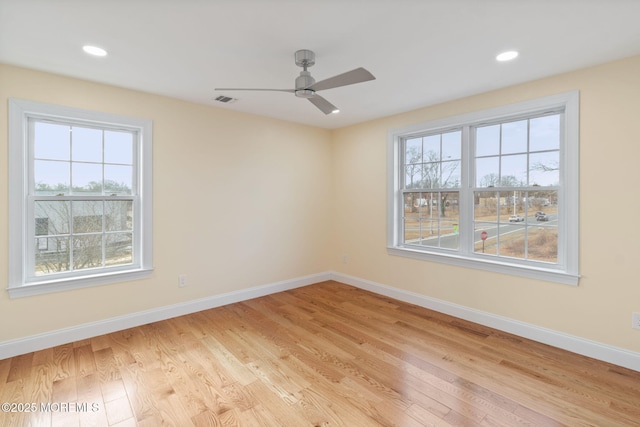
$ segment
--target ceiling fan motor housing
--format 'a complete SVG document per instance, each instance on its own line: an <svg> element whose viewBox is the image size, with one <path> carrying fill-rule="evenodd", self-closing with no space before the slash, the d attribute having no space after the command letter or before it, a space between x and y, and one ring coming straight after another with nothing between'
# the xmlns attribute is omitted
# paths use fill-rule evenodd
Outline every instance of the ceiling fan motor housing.
<svg viewBox="0 0 640 427"><path fill-rule="evenodd" d="M302 71L299 77L296 78L295 85L296 90L295 92L296 96L306 98L312 97L315 93L315 91L309 88L315 84L315 80L308 71Z"/></svg>

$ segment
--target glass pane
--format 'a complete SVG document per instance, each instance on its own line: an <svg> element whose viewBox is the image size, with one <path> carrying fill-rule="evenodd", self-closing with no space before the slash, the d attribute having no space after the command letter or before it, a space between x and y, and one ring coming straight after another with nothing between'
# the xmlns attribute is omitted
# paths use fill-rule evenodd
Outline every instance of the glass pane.
<svg viewBox="0 0 640 427"><path fill-rule="evenodd" d="M435 135L427 136L423 138L423 161L428 162L435 162L441 160L440 153L440 135Z"/></svg>
<svg viewBox="0 0 640 427"><path fill-rule="evenodd" d="M491 254L495 255L497 252L497 242L498 222L501 206L505 203L500 197L500 193L493 191L476 191L473 197L473 219L474 223L473 248L474 252Z"/></svg>
<svg viewBox="0 0 640 427"><path fill-rule="evenodd" d="M63 194L65 195L69 193L70 173L70 162L39 160L34 160L34 178L35 186L34 190L36 195L52 195Z"/></svg>
<svg viewBox="0 0 640 427"><path fill-rule="evenodd" d="M72 201L73 215L73 234L86 233L102 232L103 206L103 201Z"/></svg>
<svg viewBox="0 0 640 427"><path fill-rule="evenodd" d="M73 238L73 269L76 270L100 267L103 265L102 246L102 233L93 235L77 236Z"/></svg>
<svg viewBox="0 0 640 427"><path fill-rule="evenodd" d="M435 219L430 219L429 217L425 217L422 222L421 238L417 244L434 247L439 247L439 222L437 218L437 210L435 214Z"/></svg>
<svg viewBox="0 0 640 427"><path fill-rule="evenodd" d="M110 165L104 165L104 192L108 195L127 195L132 194L132 180L133 168L132 166Z"/></svg>
<svg viewBox="0 0 640 427"><path fill-rule="evenodd" d="M441 193L439 208L440 224L440 247L450 249L459 249L459 194L456 192L447 192L445 193Z"/></svg>
<svg viewBox="0 0 640 427"><path fill-rule="evenodd" d="M548 222L557 223L558 215L558 207L557 202L558 196L556 191L536 191L534 192L529 192L529 204L530 214L534 217L537 222Z"/></svg>
<svg viewBox="0 0 640 427"><path fill-rule="evenodd" d="M70 263L68 237L36 237L35 256L35 275L40 276L46 274L69 271L70 267Z"/></svg>
<svg viewBox="0 0 640 427"><path fill-rule="evenodd" d="M474 221L492 222L496 223L498 220L498 210L500 205L505 203L505 201L499 198L499 193L488 191L474 192Z"/></svg>
<svg viewBox="0 0 640 427"><path fill-rule="evenodd" d="M132 264L133 262L132 242L133 240L132 233L117 233L115 234L110 234L106 236L106 248L105 265L108 266Z"/></svg>
<svg viewBox="0 0 640 427"><path fill-rule="evenodd" d="M133 162L133 134L129 132L109 131L105 131L104 134L105 141L104 142L104 159L105 163L114 163L131 165Z"/></svg>
<svg viewBox="0 0 640 427"><path fill-rule="evenodd" d="M441 186L447 188L459 188L461 184L461 162L459 160L455 161L442 162L442 173Z"/></svg>
<svg viewBox="0 0 640 427"><path fill-rule="evenodd" d="M421 163L422 159L422 138L416 138L414 139L410 139L405 142L405 164Z"/></svg>
<svg viewBox="0 0 640 427"><path fill-rule="evenodd" d="M133 201L105 201L105 231L124 231L133 229L132 219L133 213Z"/></svg>
<svg viewBox="0 0 640 427"><path fill-rule="evenodd" d="M437 188L442 184L440 180L440 170L441 162L436 162L434 163L428 163L424 164L422 169L423 173L423 178L422 187L426 189Z"/></svg>
<svg viewBox="0 0 640 427"><path fill-rule="evenodd" d="M426 202L426 200L421 193L408 193L404 195L404 242L410 244L418 243L421 235L421 224L420 209Z"/></svg>
<svg viewBox="0 0 640 427"><path fill-rule="evenodd" d="M530 151L553 150L558 150L560 142L560 115L553 115L537 118L530 120Z"/></svg>
<svg viewBox="0 0 640 427"><path fill-rule="evenodd" d="M97 129L84 128L80 127L72 127L72 157L73 161L102 162L103 158L102 137L102 131Z"/></svg>
<svg viewBox="0 0 640 427"><path fill-rule="evenodd" d="M476 173L476 187L492 187L499 186L500 183L499 178L499 157L489 157L487 158L478 158L475 163Z"/></svg>
<svg viewBox="0 0 640 427"><path fill-rule="evenodd" d="M500 222L513 223L520 223L525 221L526 207L527 209L526 200L527 192L517 190L512 192L502 192L499 194L500 198L500 212L499 216Z"/></svg>
<svg viewBox="0 0 640 427"><path fill-rule="evenodd" d="M544 226L537 227L530 227L528 235L528 258L534 260L554 263L558 263L558 232L556 227Z"/></svg>
<svg viewBox="0 0 640 427"><path fill-rule="evenodd" d="M47 235L69 234L70 216L70 202L66 201L35 201L34 206L35 232L36 236Z"/></svg>
<svg viewBox="0 0 640 427"><path fill-rule="evenodd" d="M65 160L70 160L70 127L67 125L63 125L40 122L34 123L34 157L38 159Z"/></svg>
<svg viewBox="0 0 640 427"><path fill-rule="evenodd" d="M88 193L98 195L102 195L102 164L78 163L72 163L72 167L73 191L80 193Z"/></svg>
<svg viewBox="0 0 640 427"><path fill-rule="evenodd" d="M510 223L507 225L501 225L499 229L500 230L499 241L499 255L524 259L526 256L525 250L526 236L526 227L515 223Z"/></svg>
<svg viewBox="0 0 640 427"><path fill-rule="evenodd" d="M405 188L410 189L417 188L421 188L423 179L422 176L423 164L409 164L405 166Z"/></svg>
<svg viewBox="0 0 640 427"><path fill-rule="evenodd" d="M502 154L527 152L527 132L528 120L516 121L518 122L502 123Z"/></svg>
<svg viewBox="0 0 640 427"><path fill-rule="evenodd" d="M461 145L462 131L456 131L442 134L442 160L456 160L461 159Z"/></svg>
<svg viewBox="0 0 640 427"><path fill-rule="evenodd" d="M530 155L530 172L529 179L530 185L551 186L555 186L559 185L559 151L554 151L550 152L536 153Z"/></svg>
<svg viewBox="0 0 640 427"><path fill-rule="evenodd" d="M506 156L501 157L501 186L517 186L526 185L527 179L527 154Z"/></svg>
<svg viewBox="0 0 640 427"><path fill-rule="evenodd" d="M49 218L45 217L36 217L35 219L34 217L35 227L35 236L44 236L49 235Z"/></svg>
<svg viewBox="0 0 640 427"><path fill-rule="evenodd" d="M499 229L495 223L476 222L474 226L474 252L496 255L497 253L497 233Z"/></svg>
<svg viewBox="0 0 640 427"><path fill-rule="evenodd" d="M476 129L475 153L477 157L484 156L500 155L500 125L488 126L480 127Z"/></svg>

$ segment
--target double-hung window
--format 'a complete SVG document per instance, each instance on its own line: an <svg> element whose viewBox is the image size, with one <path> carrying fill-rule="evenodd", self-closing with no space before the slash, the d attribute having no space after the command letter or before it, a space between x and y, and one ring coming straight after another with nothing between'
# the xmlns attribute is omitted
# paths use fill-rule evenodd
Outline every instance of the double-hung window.
<svg viewBox="0 0 640 427"><path fill-rule="evenodd" d="M388 146L388 250L391 254L436 261L576 285L578 278L578 94L573 92L517 104L439 120L391 131Z"/></svg>
<svg viewBox="0 0 640 427"><path fill-rule="evenodd" d="M145 277L151 272L151 122L147 120L20 100L10 99L10 276L9 291L13 297Z"/></svg>

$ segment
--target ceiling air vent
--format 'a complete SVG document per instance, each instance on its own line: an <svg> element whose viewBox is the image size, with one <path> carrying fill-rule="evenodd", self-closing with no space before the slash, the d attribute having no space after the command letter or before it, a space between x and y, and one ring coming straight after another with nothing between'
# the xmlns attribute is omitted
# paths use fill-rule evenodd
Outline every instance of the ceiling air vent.
<svg viewBox="0 0 640 427"><path fill-rule="evenodd" d="M219 96L215 98L214 99L214 100L219 102L226 103L232 103L236 101L238 99L225 96Z"/></svg>

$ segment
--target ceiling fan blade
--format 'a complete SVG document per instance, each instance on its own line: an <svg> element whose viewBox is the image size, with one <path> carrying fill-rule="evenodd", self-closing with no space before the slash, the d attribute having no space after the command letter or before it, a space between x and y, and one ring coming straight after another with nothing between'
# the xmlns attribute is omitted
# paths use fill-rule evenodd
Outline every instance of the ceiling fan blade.
<svg viewBox="0 0 640 427"><path fill-rule="evenodd" d="M361 67L356 69L346 72L324 80L317 82L308 88L317 91L329 89L354 84L376 79L369 71Z"/></svg>
<svg viewBox="0 0 640 427"><path fill-rule="evenodd" d="M295 93L295 89L275 89L255 88L216 88L213 90L218 91L277 91L284 92Z"/></svg>
<svg viewBox="0 0 640 427"><path fill-rule="evenodd" d="M340 110L324 98L318 95L314 95L313 97L308 98L308 100L324 113L329 114L340 111Z"/></svg>

